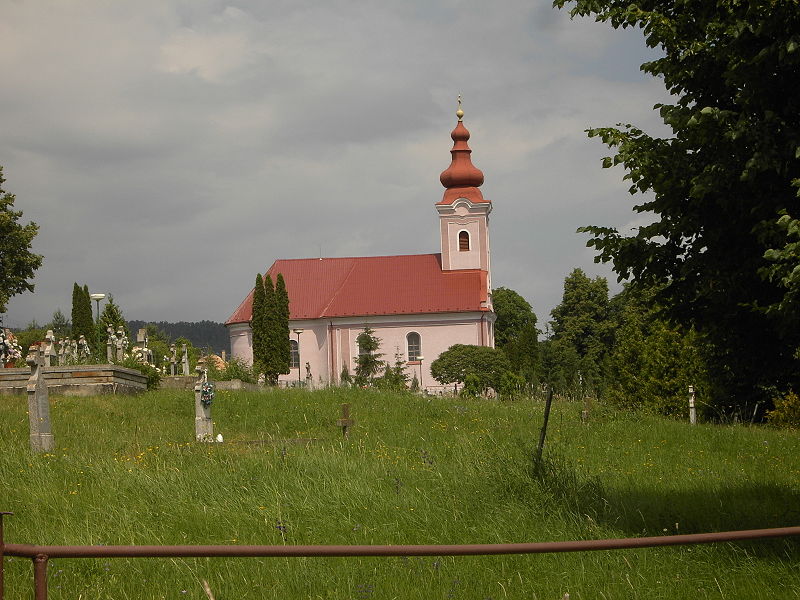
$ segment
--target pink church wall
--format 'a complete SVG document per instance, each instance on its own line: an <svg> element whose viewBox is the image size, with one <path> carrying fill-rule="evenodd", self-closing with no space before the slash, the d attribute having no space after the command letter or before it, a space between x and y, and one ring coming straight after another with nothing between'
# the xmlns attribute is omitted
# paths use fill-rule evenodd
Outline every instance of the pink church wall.
<svg viewBox="0 0 800 600"><path fill-rule="evenodd" d="M354 374L358 350L356 339L367 323L381 341L380 352L384 354L383 359L393 364L396 347L407 361L407 335L411 332L419 333L421 339L422 365L417 362L405 365L409 380L416 374L419 379L422 370L422 384L426 387L438 389L440 385L430 374L430 363L453 344L468 344L494 346L492 331L495 314L486 312L377 317L344 319L296 321L290 323L290 329L302 329L299 339L300 365L300 380L306 382L305 362L309 362L314 386L323 385L338 381L342 368L346 364L350 373ZM252 345L250 327L245 324L237 324L230 327L232 354L252 364ZM294 386L298 380L298 369L292 369L290 373L279 377L280 382ZM298 335L291 333L289 338L296 340Z"/></svg>

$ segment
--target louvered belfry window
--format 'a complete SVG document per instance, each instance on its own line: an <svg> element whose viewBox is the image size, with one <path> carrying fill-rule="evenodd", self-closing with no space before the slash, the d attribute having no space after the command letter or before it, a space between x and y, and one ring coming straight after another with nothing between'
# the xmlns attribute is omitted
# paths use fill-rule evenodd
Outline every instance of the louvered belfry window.
<svg viewBox="0 0 800 600"><path fill-rule="evenodd" d="M470 251L470 237L467 231L461 230L458 235L459 245L459 251Z"/></svg>

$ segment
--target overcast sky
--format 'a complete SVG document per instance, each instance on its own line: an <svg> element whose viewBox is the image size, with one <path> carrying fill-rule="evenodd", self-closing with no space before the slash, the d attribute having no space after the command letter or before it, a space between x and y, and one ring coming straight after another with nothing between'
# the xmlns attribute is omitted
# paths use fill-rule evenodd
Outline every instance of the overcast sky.
<svg viewBox="0 0 800 600"><path fill-rule="evenodd" d="M600 169L606 147L583 133L587 127L629 122L656 133L661 129L652 105L665 99L662 83L639 72L639 64L654 57L638 31L617 31L589 20L573 20L546 1L444 1L362 2L244 1L30 2L5 0L0 21L0 162L18 210L41 227L33 248L45 258L35 278L35 292L13 297L3 321L8 327L48 321L56 308L70 315L73 282L88 285L91 292L112 293L128 320L226 320L253 286L254 278L277 258L356 256L439 252L437 203L443 194L438 174L449 165L457 95L461 93L474 164L486 174L482 192L494 205L490 227L494 287L511 287L531 302L542 327L562 295L564 277L576 266L593 275L611 276L609 268L595 263L578 226L597 223L631 229L638 221L620 169Z"/></svg>

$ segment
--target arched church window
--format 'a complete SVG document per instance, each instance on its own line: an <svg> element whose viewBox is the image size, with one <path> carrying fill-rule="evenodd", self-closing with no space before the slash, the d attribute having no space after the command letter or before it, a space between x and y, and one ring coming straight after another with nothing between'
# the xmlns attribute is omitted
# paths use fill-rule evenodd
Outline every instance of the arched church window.
<svg viewBox="0 0 800 600"><path fill-rule="evenodd" d="M290 368L299 368L300 364L298 342L295 340L290 340Z"/></svg>
<svg viewBox="0 0 800 600"><path fill-rule="evenodd" d="M459 251L470 251L470 234L465 230L461 230L458 235L459 247Z"/></svg>
<svg viewBox="0 0 800 600"><path fill-rule="evenodd" d="M407 351L408 361L418 361L420 356L422 355L421 348L421 338L418 332L412 332L407 335Z"/></svg>

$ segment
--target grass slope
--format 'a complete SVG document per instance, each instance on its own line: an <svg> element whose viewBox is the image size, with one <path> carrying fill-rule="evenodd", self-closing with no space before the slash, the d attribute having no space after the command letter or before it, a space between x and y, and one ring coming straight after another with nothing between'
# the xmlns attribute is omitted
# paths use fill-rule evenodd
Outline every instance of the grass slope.
<svg viewBox="0 0 800 600"><path fill-rule="evenodd" d="M366 391L333 389L311 392L287 390L258 394L219 392L212 407L217 430L225 435L225 444L194 444L192 394L162 390L137 397L50 398L57 449L52 455L34 456L27 450L26 400L22 397L0 398L0 509L17 513L6 521L7 542L51 544L412 544L487 543L587 539L794 525L800 523L800 442L796 433L744 427L697 426L598 408L587 426L579 421L580 405L556 402L551 417L545 468L534 476L530 458L542 420L542 404L530 401L513 403L391 395ZM756 543L530 556L407 558L167 559L51 560L49 598L206 598L199 581L208 580L218 600L260 598L477 598L559 599L568 591L572 598L800 598L798 541L780 540ZM6 598L29 598L32 590L30 560L6 558ZM341 402L350 402L357 424L347 442L335 426Z"/></svg>

